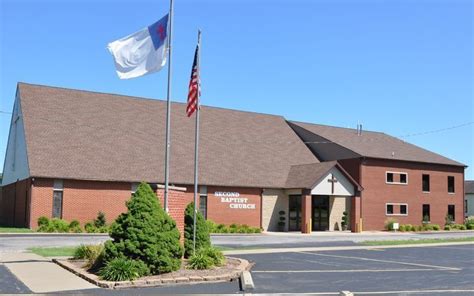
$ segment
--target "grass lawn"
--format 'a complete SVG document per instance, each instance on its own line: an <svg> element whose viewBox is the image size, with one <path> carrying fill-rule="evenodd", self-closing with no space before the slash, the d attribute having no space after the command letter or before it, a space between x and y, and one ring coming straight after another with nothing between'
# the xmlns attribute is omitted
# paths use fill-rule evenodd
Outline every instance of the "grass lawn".
<svg viewBox="0 0 474 296"><path fill-rule="evenodd" d="M68 246L66 247L37 247L29 248L28 250L33 253L44 257L66 256L73 256L74 252L77 247L78 246Z"/></svg>
<svg viewBox="0 0 474 296"><path fill-rule="evenodd" d="M390 240L370 241L366 241L362 243L363 245L370 246L374 246L395 245L404 245L421 244L438 243L459 242L474 242L474 237L467 237L463 238L443 239L423 239L415 240L417 239L407 240Z"/></svg>
<svg viewBox="0 0 474 296"><path fill-rule="evenodd" d="M0 227L0 233L30 233L34 232L34 231L28 228L24 228L6 227Z"/></svg>

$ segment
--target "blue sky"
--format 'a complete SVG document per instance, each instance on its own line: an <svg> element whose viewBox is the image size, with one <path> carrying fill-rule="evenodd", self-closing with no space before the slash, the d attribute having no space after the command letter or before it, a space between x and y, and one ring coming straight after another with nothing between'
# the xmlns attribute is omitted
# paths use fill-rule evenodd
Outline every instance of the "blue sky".
<svg viewBox="0 0 474 296"><path fill-rule="evenodd" d="M365 129L382 131L397 137L452 127L473 121L473 2L469 0L405 0L381 1L303 0L271 1L229 0L223 1L175 0L172 100L185 101L198 27L203 30L201 63L203 104L228 108L284 115L288 119L354 128L359 120ZM44 1L0 0L0 111L11 112L17 81L155 98L166 98L166 71L131 80L119 80L115 73L112 58L106 49L107 43L132 33L156 21L166 13L169 3L165 0L141 1ZM466 177L474 180L473 123L458 128L403 138L410 142L469 165ZM3 163L11 115L0 113L0 163Z"/></svg>

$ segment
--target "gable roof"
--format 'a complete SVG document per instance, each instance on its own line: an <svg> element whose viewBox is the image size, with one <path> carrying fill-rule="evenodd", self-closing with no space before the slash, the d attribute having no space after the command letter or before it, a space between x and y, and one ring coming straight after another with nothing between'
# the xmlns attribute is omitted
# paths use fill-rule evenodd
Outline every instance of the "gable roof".
<svg viewBox="0 0 474 296"><path fill-rule="evenodd" d="M374 158L399 160L449 165L460 166L466 166L458 162L424 149L381 132L363 131L359 136L355 129L337 127L300 122L290 121L290 123L322 138L322 142L318 142L308 145L318 148L324 149L325 146L334 150L335 146L331 146L332 143L338 145L342 149L347 150L352 154L351 157L358 156ZM348 155L348 151L343 153Z"/></svg>
<svg viewBox="0 0 474 296"><path fill-rule="evenodd" d="M357 190L361 191L363 189L344 169L337 161L329 161L327 162L315 163L296 165L292 166L288 175L285 187L289 189L312 189L320 179L324 177L331 169L335 167L354 185Z"/></svg>
<svg viewBox="0 0 474 296"><path fill-rule="evenodd" d="M465 183L465 194L474 194L474 180L466 180Z"/></svg>
<svg viewBox="0 0 474 296"><path fill-rule="evenodd" d="M165 123L166 113L166 101L148 99L101 93L19 83L18 88L24 123L30 176L54 178L133 182L142 181L164 183ZM199 184L210 185L280 188L284 188L291 165L319 162L288 125L283 117L202 106L201 111ZM171 127L170 184L193 184L194 146L194 119L186 117L186 104L172 103Z"/></svg>

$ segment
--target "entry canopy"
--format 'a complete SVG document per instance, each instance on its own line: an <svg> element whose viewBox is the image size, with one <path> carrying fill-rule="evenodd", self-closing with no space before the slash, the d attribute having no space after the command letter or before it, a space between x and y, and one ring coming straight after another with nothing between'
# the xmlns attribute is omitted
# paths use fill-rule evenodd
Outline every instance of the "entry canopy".
<svg viewBox="0 0 474 296"><path fill-rule="evenodd" d="M290 170L286 184L286 188L291 189L310 189L313 195L326 195L347 196L351 196L355 195L356 191L362 191L363 189L337 161L331 161L327 162L296 165L292 166Z"/></svg>

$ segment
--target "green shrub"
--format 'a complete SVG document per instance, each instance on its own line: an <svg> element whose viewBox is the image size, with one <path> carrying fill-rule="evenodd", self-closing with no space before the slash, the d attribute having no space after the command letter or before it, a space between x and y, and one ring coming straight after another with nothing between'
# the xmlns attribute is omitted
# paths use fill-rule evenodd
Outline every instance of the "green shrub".
<svg viewBox="0 0 474 296"><path fill-rule="evenodd" d="M120 215L112 225L110 231L110 235L113 240L105 242L104 259L107 262L119 257L128 259L139 260L144 263L152 274L159 274L174 271L180 268L183 249L180 243L180 234L176 226L176 222L166 213L160 205L156 195L147 183L141 183L132 197L126 204L128 211Z"/></svg>
<svg viewBox="0 0 474 296"><path fill-rule="evenodd" d="M185 211L185 215L184 219L185 224L184 229L184 255L186 259L193 253L193 249L194 211L194 203L192 202L187 205ZM196 250L203 248L207 248L211 246L209 231L204 218L200 211L197 211L196 216L196 246Z"/></svg>
<svg viewBox="0 0 474 296"><path fill-rule="evenodd" d="M412 225L411 228L410 232L411 231L413 232L417 231L417 226L416 225Z"/></svg>
<svg viewBox="0 0 474 296"><path fill-rule="evenodd" d="M191 269L196 269L200 270L207 269L213 267L213 259L209 257L206 253L204 253L202 249L201 249L189 258L188 265Z"/></svg>
<svg viewBox="0 0 474 296"><path fill-rule="evenodd" d="M206 220L206 225L209 233L211 233L218 232L216 230L218 226L216 223L211 220Z"/></svg>
<svg viewBox="0 0 474 296"><path fill-rule="evenodd" d="M102 227L106 226L106 222L105 213L104 213L101 211L99 211L96 219L94 219L93 223L95 227L100 229Z"/></svg>
<svg viewBox="0 0 474 296"><path fill-rule="evenodd" d="M108 262L107 262L105 266L99 270L99 275L102 279L110 281L122 281L133 280L146 275L150 273L148 268L145 263L139 260L135 260L123 258L115 258Z"/></svg>
<svg viewBox="0 0 474 296"><path fill-rule="evenodd" d="M399 231L401 232L405 232L406 230L406 229L405 225L401 224L399 227Z"/></svg>
<svg viewBox="0 0 474 296"><path fill-rule="evenodd" d="M89 222L85 224L84 228L87 233L108 233L110 229L110 227L108 226L97 227L92 223L94 222Z"/></svg>
<svg viewBox="0 0 474 296"><path fill-rule="evenodd" d="M436 224L432 224L432 230L437 231L441 230L440 229L440 225Z"/></svg>
<svg viewBox="0 0 474 296"><path fill-rule="evenodd" d="M396 220L392 218L385 220L385 229L389 231L395 230L393 228L393 224L398 222L396 221L398 220Z"/></svg>
<svg viewBox="0 0 474 296"><path fill-rule="evenodd" d="M81 229L79 221L76 220L72 220L69 224L69 232L78 233L82 233L82 229Z"/></svg>
<svg viewBox="0 0 474 296"><path fill-rule="evenodd" d="M47 226L48 226L50 222L49 218L45 217L46 216L43 216L39 217L37 221L38 227Z"/></svg>
<svg viewBox="0 0 474 296"><path fill-rule="evenodd" d="M413 226L410 224L406 224L404 225L405 227L405 231L409 231L407 232L412 231L413 231L412 228L413 230Z"/></svg>
<svg viewBox="0 0 474 296"><path fill-rule="evenodd" d="M66 221L58 218L54 218L50 220L49 226L46 232L53 232L64 233L69 232L69 223Z"/></svg>
<svg viewBox="0 0 474 296"><path fill-rule="evenodd" d="M207 248L200 249L206 256L210 258L215 266L220 266L224 264L225 262L225 257L222 252L218 249L214 247L207 247Z"/></svg>
<svg viewBox="0 0 474 296"><path fill-rule="evenodd" d="M77 248L76 249L73 256L74 259L85 259L87 260L86 267L91 267L99 263L98 261L100 260L104 250L104 245L100 244L98 245L81 245Z"/></svg>
<svg viewBox="0 0 474 296"><path fill-rule="evenodd" d="M467 224L466 227L468 230L474 230L474 224Z"/></svg>
<svg viewBox="0 0 474 296"><path fill-rule="evenodd" d="M464 224L460 224L459 229L460 230L466 230L467 229L465 225Z"/></svg>

